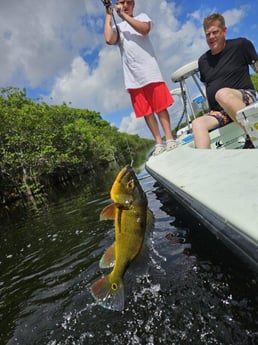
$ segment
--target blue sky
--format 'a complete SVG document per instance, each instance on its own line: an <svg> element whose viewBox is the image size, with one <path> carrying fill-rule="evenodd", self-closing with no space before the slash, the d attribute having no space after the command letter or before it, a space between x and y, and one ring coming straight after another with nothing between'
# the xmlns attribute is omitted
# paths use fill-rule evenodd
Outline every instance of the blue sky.
<svg viewBox="0 0 258 345"><path fill-rule="evenodd" d="M120 57L118 48L105 45L103 37L104 8L100 0L0 0L0 44L1 48L0 61L0 87L12 86L26 88L28 96L34 98L39 98L51 104L71 103L72 107L84 108L99 111L103 118L118 127L122 131L147 137L149 133L143 120L135 119L129 97L124 88ZM163 76L170 90L180 87L171 81L171 74L182 66L197 59L207 48L202 27L202 22L204 17L214 12L220 12L225 16L228 29L227 38L242 37L250 38L258 51L258 2L241 0L216 1L184 0L177 1L136 0L135 13L146 12L154 22L154 27L150 34ZM180 99L175 95L175 104L168 110L174 127L182 111ZM192 97L196 96L198 92L193 89Z"/></svg>

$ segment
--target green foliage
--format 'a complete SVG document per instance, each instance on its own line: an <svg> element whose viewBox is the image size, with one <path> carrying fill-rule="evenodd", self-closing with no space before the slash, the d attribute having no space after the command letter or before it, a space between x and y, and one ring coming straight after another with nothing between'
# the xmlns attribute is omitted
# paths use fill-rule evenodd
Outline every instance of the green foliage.
<svg viewBox="0 0 258 345"><path fill-rule="evenodd" d="M254 85L255 90L258 91L258 74L252 74L251 77L251 79Z"/></svg>
<svg viewBox="0 0 258 345"><path fill-rule="evenodd" d="M114 159L120 165L132 162L132 152L146 151L153 145L153 141L140 138L136 135L132 136L120 133L117 129L104 120L98 112L86 110L71 108L64 104L59 106L49 105L43 102L37 103L26 96L26 91L14 88L0 89L0 114L1 118L0 135L0 189L2 193L2 200L5 191L11 186L22 193L33 194L43 186L50 177L72 175L100 165L104 166Z"/></svg>

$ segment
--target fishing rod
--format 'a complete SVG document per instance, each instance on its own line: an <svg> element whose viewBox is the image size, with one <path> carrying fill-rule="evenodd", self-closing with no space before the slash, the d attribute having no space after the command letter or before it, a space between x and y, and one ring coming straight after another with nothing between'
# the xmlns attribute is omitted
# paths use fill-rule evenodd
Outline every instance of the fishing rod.
<svg viewBox="0 0 258 345"><path fill-rule="evenodd" d="M114 22L115 27L117 32L118 38L117 40L119 40L120 36L118 26L114 15L113 8L114 10L114 5L112 4L112 0L100 0L108 11L111 13L112 13L112 17Z"/></svg>

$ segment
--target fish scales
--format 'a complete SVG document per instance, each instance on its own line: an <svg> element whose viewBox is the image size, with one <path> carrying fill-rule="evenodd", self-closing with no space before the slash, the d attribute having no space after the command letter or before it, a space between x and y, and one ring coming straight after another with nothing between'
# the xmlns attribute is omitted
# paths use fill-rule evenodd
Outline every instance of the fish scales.
<svg viewBox="0 0 258 345"><path fill-rule="evenodd" d="M144 241L146 231L147 223L153 223L153 216L147 205L147 198L131 166L128 165L120 171L115 180L111 189L110 195L113 203L105 208L100 215L102 219L115 219L115 243L107 249L101 260L100 265L105 268L114 266L112 272L96 281L91 287L91 292L97 303L106 308L114 310L124 310L124 287L123 278L126 271L131 262L136 258L141 251Z"/></svg>

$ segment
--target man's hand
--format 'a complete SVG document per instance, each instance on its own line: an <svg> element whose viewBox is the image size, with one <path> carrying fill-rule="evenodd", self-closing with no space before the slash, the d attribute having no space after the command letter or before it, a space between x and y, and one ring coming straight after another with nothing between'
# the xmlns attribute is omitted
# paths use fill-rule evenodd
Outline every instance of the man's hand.
<svg viewBox="0 0 258 345"><path fill-rule="evenodd" d="M107 8L105 9L109 9L112 5L112 1L110 0L102 0L103 5Z"/></svg>
<svg viewBox="0 0 258 345"><path fill-rule="evenodd" d="M119 16L123 19L124 9L124 8L123 4L117 3L119 4L116 4L115 8L118 15Z"/></svg>

